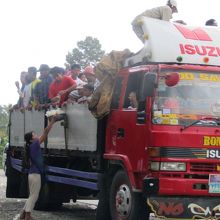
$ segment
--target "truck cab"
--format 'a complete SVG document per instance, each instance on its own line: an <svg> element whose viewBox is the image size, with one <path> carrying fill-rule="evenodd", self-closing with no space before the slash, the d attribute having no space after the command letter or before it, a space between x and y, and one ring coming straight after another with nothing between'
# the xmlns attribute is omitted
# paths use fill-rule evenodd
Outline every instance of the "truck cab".
<svg viewBox="0 0 220 220"><path fill-rule="evenodd" d="M143 49L125 61L124 67L119 73L116 79L115 88L112 100L112 109L108 119L106 133L106 150L104 156L110 163L109 175L113 178L110 184L110 206L112 219L132 219L142 217L149 218L151 212L158 217L173 219L192 219L196 216L207 218L220 215L218 198L220 194L218 181L220 176L219 161L219 133L220 129L219 108L220 99L218 93L220 88L219 47L219 30L212 28L191 27L143 17L142 26L147 39ZM129 95L131 91L136 93L138 104L137 108L129 108ZM134 203L137 207L140 202L144 206L146 201L148 205L143 213L140 208L132 208Z"/></svg>

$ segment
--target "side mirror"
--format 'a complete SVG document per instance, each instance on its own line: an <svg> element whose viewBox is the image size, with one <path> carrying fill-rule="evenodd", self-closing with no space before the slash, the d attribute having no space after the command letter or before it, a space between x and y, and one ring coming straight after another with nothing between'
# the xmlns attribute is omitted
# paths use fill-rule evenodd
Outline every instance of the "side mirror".
<svg viewBox="0 0 220 220"><path fill-rule="evenodd" d="M178 85L178 83L180 79L179 74L176 72L170 72L172 73L167 73L165 77L165 84L170 87L175 86L177 83Z"/></svg>

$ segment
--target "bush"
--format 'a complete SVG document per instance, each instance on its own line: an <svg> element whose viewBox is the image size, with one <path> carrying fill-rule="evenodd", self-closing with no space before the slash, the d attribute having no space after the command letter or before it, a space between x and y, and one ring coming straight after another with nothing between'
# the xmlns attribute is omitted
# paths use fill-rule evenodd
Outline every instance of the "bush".
<svg viewBox="0 0 220 220"><path fill-rule="evenodd" d="M6 137L1 139L0 148L0 169L4 168L2 166L2 161L3 151L5 146L8 141L8 138Z"/></svg>
<svg viewBox="0 0 220 220"><path fill-rule="evenodd" d="M2 169L2 158L4 147L3 145L0 145L0 169Z"/></svg>

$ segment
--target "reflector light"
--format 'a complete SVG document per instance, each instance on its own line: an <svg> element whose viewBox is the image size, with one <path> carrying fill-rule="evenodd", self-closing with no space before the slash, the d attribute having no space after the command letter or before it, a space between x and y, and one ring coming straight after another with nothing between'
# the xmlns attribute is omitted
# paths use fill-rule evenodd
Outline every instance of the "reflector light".
<svg viewBox="0 0 220 220"><path fill-rule="evenodd" d="M159 157L160 155L160 148L154 147L156 148L150 147L152 148L149 148L148 152L150 157Z"/></svg>
<svg viewBox="0 0 220 220"><path fill-rule="evenodd" d="M183 59L182 56L178 56L176 60L179 62L182 62Z"/></svg>
<svg viewBox="0 0 220 220"><path fill-rule="evenodd" d="M203 62L206 63L210 62L209 61L209 59L210 58L207 57L203 58Z"/></svg>

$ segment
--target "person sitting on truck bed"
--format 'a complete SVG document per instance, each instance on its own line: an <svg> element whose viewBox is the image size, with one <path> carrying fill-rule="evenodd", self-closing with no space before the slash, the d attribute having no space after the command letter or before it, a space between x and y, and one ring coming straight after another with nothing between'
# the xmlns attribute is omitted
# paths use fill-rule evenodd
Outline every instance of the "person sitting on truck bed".
<svg viewBox="0 0 220 220"><path fill-rule="evenodd" d="M41 80L37 78L37 71L36 67L29 67L28 70L28 75L29 73L32 79L31 88L31 95L29 104L34 107L36 106L36 102L34 98L34 91L37 85L38 84L42 81Z"/></svg>
<svg viewBox="0 0 220 220"><path fill-rule="evenodd" d="M72 102L76 102L80 104L83 103L88 103L91 99L91 97L94 91L94 85L90 83L88 84L86 84L82 87L81 88L77 87L78 90L77 93L75 91L77 90L72 91L69 95L69 99L68 101Z"/></svg>
<svg viewBox="0 0 220 220"><path fill-rule="evenodd" d="M41 64L39 70L38 70L40 73L40 77L38 78L42 81L40 83L36 85L36 87L34 91L34 97L37 104L37 106L49 103L50 101L48 96L49 88L49 87L53 80L52 76L49 73L50 69L48 65L46 64Z"/></svg>
<svg viewBox="0 0 220 220"><path fill-rule="evenodd" d="M88 83L93 84L94 86L94 90L96 90L96 89L100 84L100 82L95 75L94 68L92 66L88 66L86 67L85 68L83 73L85 74L85 75L87 79Z"/></svg>
<svg viewBox="0 0 220 220"><path fill-rule="evenodd" d="M20 74L20 76L21 88L20 85L19 81L16 81L15 84L17 89L18 95L19 93L19 98L17 103L16 106L13 106L17 108L23 107L23 103L24 93L23 93L26 83L27 85L26 80L26 78L27 72L23 71Z"/></svg>
<svg viewBox="0 0 220 220"><path fill-rule="evenodd" d="M140 18L143 16L144 17L148 17L161 20L168 21L172 18L172 14L178 12L177 7L177 2L174 0L168 0L167 5L149 9L145 11L139 15L135 17L135 18L132 22L132 26L133 30L139 39L144 43L145 39L144 38L144 33L141 26L140 22Z"/></svg>
<svg viewBox="0 0 220 220"><path fill-rule="evenodd" d="M37 84L38 83L41 81L37 80L36 79L37 69L34 67L29 67L28 70L27 74L25 78L27 84L25 86L23 92L23 107L26 108L30 107L32 103L31 103L33 95L33 90Z"/></svg>
<svg viewBox="0 0 220 220"><path fill-rule="evenodd" d="M70 77L63 75L63 72L60 67L53 67L50 72L54 79L49 88L49 97L52 103L53 102L58 102L60 106L61 105L68 99L69 93L75 89L76 89L77 85L75 81Z"/></svg>
<svg viewBox="0 0 220 220"><path fill-rule="evenodd" d="M86 84L86 82L82 81L79 77L79 75L81 71L81 66L78 64L73 64L71 67L71 75L72 79L76 81L77 85L78 86L82 86Z"/></svg>
<svg viewBox="0 0 220 220"><path fill-rule="evenodd" d="M85 85L84 84L82 91L82 97L77 100L78 103L86 103L90 102L92 94L93 94L94 90L94 85L90 83Z"/></svg>

